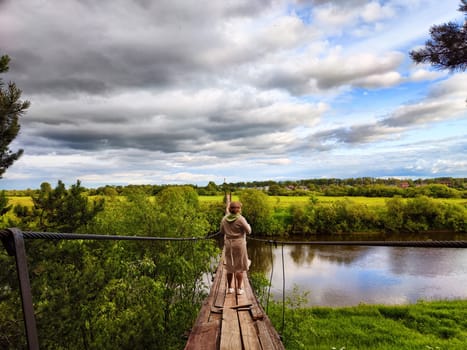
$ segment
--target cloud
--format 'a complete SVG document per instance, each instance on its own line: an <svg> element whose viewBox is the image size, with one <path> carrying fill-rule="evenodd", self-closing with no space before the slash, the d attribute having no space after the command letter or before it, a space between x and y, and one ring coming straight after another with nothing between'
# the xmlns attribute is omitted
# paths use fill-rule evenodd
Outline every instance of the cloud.
<svg viewBox="0 0 467 350"><path fill-rule="evenodd" d="M444 72L440 72L432 71L424 69L416 69L416 70L412 72L410 76L410 80L414 81L433 80L440 78L446 75L446 73Z"/></svg>
<svg viewBox="0 0 467 350"><path fill-rule="evenodd" d="M39 182L43 179L81 177L87 181L140 182L203 181L209 178L221 179L227 174L234 179L306 177L344 174L364 158L355 155L346 163L336 154L375 147L380 150L411 138L430 139L419 135L443 128L449 135L458 137L465 114L466 74L448 74L410 64L407 51L425 40L429 26L437 20L457 16L457 2L383 1L352 0L346 1L252 1L202 2L77 0L55 2L44 0L10 0L0 2L0 39L2 51L12 56L11 68L4 80L14 80L32 105L21 121L21 131L12 148L24 148L25 154L6 174L3 180ZM334 155L337 163L322 159L323 155ZM393 168L400 172L406 167L397 165L394 157Z"/></svg>
<svg viewBox="0 0 467 350"><path fill-rule="evenodd" d="M358 144L367 143L389 139L395 137L400 137L400 134L414 128L452 119L465 118L467 113L463 96L466 90L465 74L453 76L447 80L434 85L428 95L425 99L398 107L388 115L379 120L373 122L330 129L312 134L308 139L310 147L319 150L326 150L330 147L338 147L339 144Z"/></svg>
<svg viewBox="0 0 467 350"><path fill-rule="evenodd" d="M295 57L290 57L286 60L278 56L274 61L256 70L254 78L255 83L265 88L279 87L288 91L293 94L304 95L323 92L347 86L374 88L379 88L394 85L402 80L399 74L396 70L403 60L403 55L397 52L386 53L385 57L380 57L370 54L357 54L349 56L338 53L332 53L323 59L308 59L308 53Z"/></svg>

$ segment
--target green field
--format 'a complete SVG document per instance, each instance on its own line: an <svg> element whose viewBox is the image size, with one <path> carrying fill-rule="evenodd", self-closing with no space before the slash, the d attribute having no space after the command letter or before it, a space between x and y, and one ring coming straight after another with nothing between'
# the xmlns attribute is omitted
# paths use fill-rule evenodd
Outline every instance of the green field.
<svg viewBox="0 0 467 350"><path fill-rule="evenodd" d="M377 197L356 197L340 196L336 197L322 196L316 196L318 203L325 204L330 204L337 201L345 200L349 200L355 203L365 205L369 207L380 207L384 206L386 201L389 198ZM289 207L292 205L307 205L310 201L310 197L306 196L269 196L268 198L272 207L281 208ZM14 196L8 197L9 201L9 205L15 205L32 206L33 204L31 197L19 197ZM199 196L200 203L219 202L223 201L223 195L219 195L217 196ZM438 201L459 204L467 207L467 199L453 198L446 199L443 198L434 200ZM239 200L238 196L234 195L232 200Z"/></svg>
<svg viewBox="0 0 467 350"><path fill-rule="evenodd" d="M349 200L355 203L365 205L369 207L383 207L389 198L379 197L361 197L339 196L335 197L325 196L315 196L319 203L324 204L330 204L337 201ZM271 206L279 208L289 207L292 205L307 205L310 201L310 197L306 196L268 196ZM447 198L449 199L441 198L435 199L435 201L459 204L466 206L467 204L467 200L459 198ZM223 196L199 196L200 202L223 202ZM233 195L233 200L238 200L238 196Z"/></svg>

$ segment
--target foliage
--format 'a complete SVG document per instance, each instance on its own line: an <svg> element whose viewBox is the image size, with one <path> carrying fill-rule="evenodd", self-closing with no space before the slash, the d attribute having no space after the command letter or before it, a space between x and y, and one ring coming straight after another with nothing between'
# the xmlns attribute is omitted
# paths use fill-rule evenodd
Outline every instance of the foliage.
<svg viewBox="0 0 467 350"><path fill-rule="evenodd" d="M375 350L410 349L464 349L467 342L467 301L454 301L420 302L416 304L399 306L365 305L341 308L319 307L308 308L298 307L287 307L285 311L285 327L282 335L284 344L287 349L358 349L363 350L368 349ZM274 302L271 306L269 315L277 330L281 329L282 322L282 307L280 303Z"/></svg>
<svg viewBox="0 0 467 350"><path fill-rule="evenodd" d="M251 285L258 300L262 305L266 305L268 302L267 297L268 299L268 290L271 284L270 284L269 280L265 277L263 273L259 272L250 272L252 273L248 273L249 280Z"/></svg>
<svg viewBox="0 0 467 350"><path fill-rule="evenodd" d="M10 143L15 139L20 129L19 117L23 115L30 105L30 101L22 101L20 100L22 92L16 85L14 82L9 82L6 88L1 78L0 81L0 180L7 169L23 154L22 148L15 152L13 152L9 147ZM0 56L0 73L8 72L10 59L7 55Z"/></svg>
<svg viewBox="0 0 467 350"><path fill-rule="evenodd" d="M79 180L67 191L63 182L59 180L55 189L52 189L49 183L42 183L40 191L37 196L33 197L34 208L39 218L38 229L43 231L74 232L91 221L96 214L104 209L104 200L99 200L93 203L89 203L88 197L83 194L85 190L81 185ZM23 213L22 217L27 219L28 213ZM17 214L21 214L18 209Z"/></svg>
<svg viewBox="0 0 467 350"><path fill-rule="evenodd" d="M398 197L388 200L386 205L387 209L383 221L385 229L390 232L406 231L407 232L417 232L433 230L448 230L456 232L467 232L467 217L465 209L459 205L442 203L438 202L428 197L421 196L416 198L405 201Z"/></svg>
<svg viewBox="0 0 467 350"><path fill-rule="evenodd" d="M270 234L272 226L272 208L269 203L268 197L264 192L257 190L243 190L240 195L240 200L243 204L242 209L242 214L246 217L252 228L252 233L261 234Z"/></svg>
<svg viewBox="0 0 467 350"><path fill-rule="evenodd" d="M202 277L212 269L213 260L219 253L214 241L201 239L184 241L155 240L150 242L132 241L67 241L32 240L27 247L30 273L41 349L127 349L142 348L180 349L184 344L183 333L189 330L197 314L200 305L206 294L206 287ZM201 238L207 236L208 222L200 211L196 191L190 187L163 188L153 199L137 189L127 192L128 197L123 199L115 198L107 202L105 210L98 212L94 218L78 228L82 233L98 234L153 236L174 238L189 237ZM21 329L22 320L12 259L1 252L0 257L3 266L13 268L0 271L0 308L1 348L25 347L24 333ZM60 202L67 197L62 195L64 190L60 183L55 190L44 184L42 194L37 196L45 204L53 204L51 198ZM51 215L44 215L44 222L50 223ZM80 192L78 182L73 197ZM55 210L54 205L44 206ZM13 329L12 325L21 326Z"/></svg>
<svg viewBox="0 0 467 350"><path fill-rule="evenodd" d="M365 204L356 202L348 198L325 203L320 200L314 200L305 205L291 205L290 210L290 219L284 229L289 234L306 236L312 234L340 234L360 232L423 232L437 230L442 230L454 232L467 232L467 211L464 205L441 201L423 196L410 199L404 199L400 197L396 197L386 200L386 204L380 207L370 207Z"/></svg>
<svg viewBox="0 0 467 350"><path fill-rule="evenodd" d="M451 22L440 25L435 25L430 28L431 39L425 42L425 47L420 49L411 51L409 56L417 63L430 63L437 68L444 69L464 71L467 67L467 21L462 25L457 23ZM464 13L467 17L467 0L462 0L458 10Z"/></svg>
<svg viewBox="0 0 467 350"><path fill-rule="evenodd" d="M0 191L0 217L6 214L11 208L12 207L8 205L9 203L8 197L6 195L5 191Z"/></svg>
<svg viewBox="0 0 467 350"><path fill-rule="evenodd" d="M220 187L216 185L213 181L210 181L207 186L203 188L199 188L197 192L198 192L199 195L218 195L222 192L220 192Z"/></svg>
<svg viewBox="0 0 467 350"><path fill-rule="evenodd" d="M208 202L200 202L200 210L204 215L206 219L209 224L209 233L213 234L219 231L220 225L221 220L225 213L225 204L219 200L220 201Z"/></svg>

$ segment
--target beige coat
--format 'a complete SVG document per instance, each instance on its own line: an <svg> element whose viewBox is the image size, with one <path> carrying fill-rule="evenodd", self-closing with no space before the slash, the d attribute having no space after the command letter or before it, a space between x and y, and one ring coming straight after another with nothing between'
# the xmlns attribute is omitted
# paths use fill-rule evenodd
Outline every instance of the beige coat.
<svg viewBox="0 0 467 350"><path fill-rule="evenodd" d="M251 227L243 216L239 215L236 219L232 220L229 215L225 215L221 222L220 230L223 235L224 233L224 241L226 270L230 273L248 271L249 265L246 242L246 235L251 233Z"/></svg>

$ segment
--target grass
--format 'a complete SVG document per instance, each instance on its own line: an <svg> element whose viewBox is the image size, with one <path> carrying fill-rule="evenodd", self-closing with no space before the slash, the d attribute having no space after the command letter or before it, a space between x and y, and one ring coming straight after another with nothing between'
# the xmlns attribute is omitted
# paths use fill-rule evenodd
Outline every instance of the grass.
<svg viewBox="0 0 467 350"><path fill-rule="evenodd" d="M467 349L467 300L420 302L415 304L399 306L363 305L352 307L338 308L322 307L287 309L284 323L283 340L286 349L336 349L349 350L353 349L364 350L423 349ZM270 316L278 332L281 332L282 322L281 306L275 303L270 310Z"/></svg>

